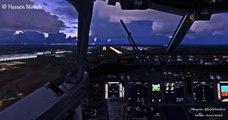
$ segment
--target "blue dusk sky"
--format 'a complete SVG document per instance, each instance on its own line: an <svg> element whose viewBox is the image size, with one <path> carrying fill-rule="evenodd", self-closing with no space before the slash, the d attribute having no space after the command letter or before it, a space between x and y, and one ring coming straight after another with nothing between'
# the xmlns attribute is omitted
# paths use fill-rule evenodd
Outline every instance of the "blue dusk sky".
<svg viewBox="0 0 228 120"><path fill-rule="evenodd" d="M0 0L0 45L5 44L3 45L16 44L14 45L22 44L31 45L36 44L40 45L43 44L72 44L76 43L78 23L78 14L74 7L65 0ZM140 10L125 11L121 10L119 5L115 6L110 6L106 4L106 2L97 0L95 3L91 27L89 37L90 35L90 44L129 44L127 40L127 35L120 23L120 19L123 19L133 36L137 44L143 45L147 44L154 45L167 45L169 42L182 16L175 15L154 10L148 10L138 11ZM194 23L189 32L185 37L182 43L184 45L228 45L228 13L222 13L220 14L213 15L211 21L198 21ZM42 8L36 9L24 9L22 8L27 5L32 5L39 6ZM23 6L19 9L14 9L9 6Z"/></svg>

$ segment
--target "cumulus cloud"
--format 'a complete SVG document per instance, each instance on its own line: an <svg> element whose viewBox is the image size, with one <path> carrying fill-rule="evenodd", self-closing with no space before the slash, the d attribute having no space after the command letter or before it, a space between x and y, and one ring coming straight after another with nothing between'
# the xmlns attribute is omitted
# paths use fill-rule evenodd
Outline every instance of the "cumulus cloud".
<svg viewBox="0 0 228 120"><path fill-rule="evenodd" d="M27 31L36 31L48 33L57 33L61 30L65 28L65 26L63 22L59 20L57 16L56 15L52 15L49 13L41 9L37 10L20 10L4 9L0 9L0 30L3 31L16 31L20 30ZM34 3L28 0L1 0L0 3L0 5L7 4L17 5L34 4Z"/></svg>
<svg viewBox="0 0 228 120"><path fill-rule="evenodd" d="M152 29L155 34L159 35L172 36L176 29L178 25L179 20L174 22L166 21L167 20L162 21L161 19L161 21L157 20L159 21L154 21L152 25Z"/></svg>
<svg viewBox="0 0 228 120"><path fill-rule="evenodd" d="M228 37L228 21L227 23L228 19L228 16L225 14L217 14L213 15L210 21L201 21L195 22L191 28L191 31L199 34L206 33L204 34L219 35L223 35Z"/></svg>

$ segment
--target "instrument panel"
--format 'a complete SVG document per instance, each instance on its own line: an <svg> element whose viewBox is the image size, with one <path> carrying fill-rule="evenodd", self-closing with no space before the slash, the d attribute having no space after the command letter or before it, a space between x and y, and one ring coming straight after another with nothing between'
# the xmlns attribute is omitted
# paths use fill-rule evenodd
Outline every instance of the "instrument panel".
<svg viewBox="0 0 228 120"><path fill-rule="evenodd" d="M217 60L217 57L212 56L205 59L194 57L190 57L205 63L202 64L193 64L193 62L187 62L182 59L182 62L167 65L168 60L165 58L175 58L164 56L162 58L153 56L158 60L159 64L150 61L150 64L143 60L139 60L139 58L149 58L144 56L139 57L135 56L133 57L121 58L116 61L107 64L99 65L99 67L93 69L94 75L92 74L91 87L99 83L99 89L93 88L91 92L92 94L100 94L97 96L91 96L92 104L105 104L107 99L120 99L125 102L121 103L125 109L127 119L140 119L144 120L145 118L153 120L190 119L228 119L228 82L228 68L225 58L220 56L219 58L224 58L222 62L210 64L208 61L212 61L209 58ZM93 98L100 99L98 102L92 100ZM175 57L179 59L184 57ZM140 61L143 61L143 65ZM99 93L95 92L99 91Z"/></svg>

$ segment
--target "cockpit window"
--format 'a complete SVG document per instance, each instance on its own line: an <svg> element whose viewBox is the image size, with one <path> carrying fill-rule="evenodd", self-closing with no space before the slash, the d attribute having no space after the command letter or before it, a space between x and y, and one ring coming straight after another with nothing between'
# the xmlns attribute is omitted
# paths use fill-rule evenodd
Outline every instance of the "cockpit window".
<svg viewBox="0 0 228 120"><path fill-rule="evenodd" d="M213 14L210 21L196 21L193 25L188 33L183 40L181 44L182 45L187 45L192 46L190 45L203 46L208 46L214 45L212 46L221 45L228 45L228 13L223 13L219 14Z"/></svg>
<svg viewBox="0 0 228 120"><path fill-rule="evenodd" d="M136 45L166 45L169 43L170 39L178 25L181 19L181 16L154 10L121 10L120 5L112 6L106 4L108 3L101 1L96 1L94 6L94 10L91 27L90 36L90 45L105 45L109 44L113 45L129 45L128 36L126 32L120 22L121 18L125 23L135 41Z"/></svg>
<svg viewBox="0 0 228 120"><path fill-rule="evenodd" d="M45 0L0 0L0 111L38 89L51 81L56 82L64 80L64 76L70 72L75 61L74 49L67 45L75 45L77 35L78 19L78 14L74 7L71 4L64 0L47 1Z"/></svg>

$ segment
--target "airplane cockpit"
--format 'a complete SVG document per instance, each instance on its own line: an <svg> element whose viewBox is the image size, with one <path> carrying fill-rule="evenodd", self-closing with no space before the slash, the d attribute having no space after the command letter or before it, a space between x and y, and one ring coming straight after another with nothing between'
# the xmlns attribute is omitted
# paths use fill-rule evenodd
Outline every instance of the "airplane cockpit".
<svg viewBox="0 0 228 120"><path fill-rule="evenodd" d="M227 49L228 43L228 1L224 0L144 0L76 0L39 1L31 0L23 7L24 0L19 5L13 2L4 1L0 10L0 15L13 14L21 14L24 18L18 18L18 26L14 20L12 25L10 16L2 19L9 22L4 25L0 25L0 57L0 120L13 120L17 119L24 120L224 120L228 119L228 53ZM26 14L31 15L36 13L37 17L30 18L41 25L35 27L20 20L25 18ZM50 18L45 19L40 16L50 13ZM50 27L45 28L43 24L51 21ZM18 31L10 33L8 29L14 29ZM58 23L54 23L54 19L58 19ZM41 20L36 20L39 15ZM11 89L16 86L16 90Z"/></svg>

